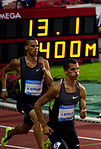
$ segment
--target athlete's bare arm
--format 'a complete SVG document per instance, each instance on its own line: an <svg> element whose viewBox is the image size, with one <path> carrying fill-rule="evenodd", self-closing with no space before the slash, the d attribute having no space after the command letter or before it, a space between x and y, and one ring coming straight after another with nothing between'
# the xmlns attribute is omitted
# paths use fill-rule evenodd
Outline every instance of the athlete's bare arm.
<svg viewBox="0 0 101 149"><path fill-rule="evenodd" d="M39 98L39 100L35 103L34 108L36 112L37 116L39 120L42 125L45 135L46 134L50 135L53 131L50 127L46 125L45 121L43 116L41 107L55 97L58 97L59 96L60 88L60 81L55 84L53 84L45 94Z"/></svg>
<svg viewBox="0 0 101 149"><path fill-rule="evenodd" d="M80 117L83 119L87 116L86 109L86 91L84 87L80 84L79 83L80 89L80 94L81 98L79 104L80 113Z"/></svg>
<svg viewBox="0 0 101 149"><path fill-rule="evenodd" d="M6 89L6 76L7 72L9 72L13 70L16 70L19 78L20 76L20 59L12 59L14 60L10 60L12 61L1 70L1 77L2 85L2 89ZM4 99L7 99L8 94L7 91L2 91L1 93L1 97Z"/></svg>
<svg viewBox="0 0 101 149"><path fill-rule="evenodd" d="M53 80L53 78L51 76L50 69L48 61L44 59L41 57L39 57L39 62L41 66L42 70L44 74L45 80L49 88L52 84Z"/></svg>

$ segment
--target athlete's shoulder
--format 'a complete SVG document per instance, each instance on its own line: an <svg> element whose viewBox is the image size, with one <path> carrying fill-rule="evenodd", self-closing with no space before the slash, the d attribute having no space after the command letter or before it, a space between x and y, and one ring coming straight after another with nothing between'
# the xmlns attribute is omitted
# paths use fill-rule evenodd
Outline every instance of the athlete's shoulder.
<svg viewBox="0 0 101 149"><path fill-rule="evenodd" d="M53 83L50 87L47 93L47 95L56 97L59 96L60 91L60 87L59 82L55 82L55 84L53 81Z"/></svg>
<svg viewBox="0 0 101 149"><path fill-rule="evenodd" d="M78 83L79 86L81 90L86 90L84 86L80 83Z"/></svg>
<svg viewBox="0 0 101 149"><path fill-rule="evenodd" d="M86 91L85 87L81 84L79 82L80 94L86 96Z"/></svg>
<svg viewBox="0 0 101 149"><path fill-rule="evenodd" d="M60 81L53 82L52 87L53 85L54 90L58 90L59 92L60 88L61 80L58 80Z"/></svg>
<svg viewBox="0 0 101 149"><path fill-rule="evenodd" d="M18 70L18 69L20 66L20 60L15 58L13 59L4 67L3 67L2 71L8 72L14 70Z"/></svg>
<svg viewBox="0 0 101 149"><path fill-rule="evenodd" d="M20 58L16 59L18 58L15 58L11 60L10 63L12 65L16 65L20 64Z"/></svg>

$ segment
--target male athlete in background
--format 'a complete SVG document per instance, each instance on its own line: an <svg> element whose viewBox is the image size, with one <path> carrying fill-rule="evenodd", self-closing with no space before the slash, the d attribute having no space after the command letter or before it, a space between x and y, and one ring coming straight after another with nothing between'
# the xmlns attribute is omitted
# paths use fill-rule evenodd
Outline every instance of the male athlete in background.
<svg viewBox="0 0 101 149"><path fill-rule="evenodd" d="M25 45L25 49L27 53L27 55L21 58L11 60L11 61L8 65L3 68L1 73L2 87L1 97L4 99L7 99L7 95L8 95L6 87L6 76L7 72L14 70L18 71L17 72L17 74L21 84L20 85L20 92L21 96L20 100L21 100L19 105L22 105L22 109L24 112L24 120L22 124L17 126L13 129L10 128L12 127L7 127L5 137L2 138L1 143L3 146L7 144L8 140L13 136L19 134L27 134L34 124L34 132L38 145L40 149L42 148L42 140L40 124L35 113L34 106L35 102L38 100L42 93L43 86L42 79L44 78L49 88L52 84L53 79L52 78L50 72L49 64L47 60L43 59L42 57L38 57L38 49L39 47L38 42L35 38L31 37L30 37L26 39Z"/></svg>

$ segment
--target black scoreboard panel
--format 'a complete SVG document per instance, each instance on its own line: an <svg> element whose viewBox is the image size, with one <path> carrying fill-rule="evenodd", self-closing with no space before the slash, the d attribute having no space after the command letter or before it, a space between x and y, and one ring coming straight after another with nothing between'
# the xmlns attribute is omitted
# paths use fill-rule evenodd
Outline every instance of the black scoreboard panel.
<svg viewBox="0 0 101 149"><path fill-rule="evenodd" d="M55 40L51 41L45 41L39 42L40 49L39 49L41 56L50 60L56 60L65 59L70 57L75 58L93 58L97 56L98 56L96 44L97 43L97 39L95 38L96 39L92 39L84 40L86 39L78 40L67 40L59 41ZM2 59L5 61L9 61L13 58L18 58L24 55L24 51L25 53L23 46L24 48L24 43L22 42L18 43L4 43L0 44L0 49L3 49L1 50L0 51L0 55L2 55ZM20 49L22 50L17 50Z"/></svg>
<svg viewBox="0 0 101 149"><path fill-rule="evenodd" d="M32 19L12 20L4 20L0 21L0 39L24 38L29 36L33 36L36 38L41 37L56 37L71 36L88 35L88 34L91 35L96 34L96 26L95 22L96 20L95 16L81 16L79 17L63 17L59 18L59 17L52 18Z"/></svg>
<svg viewBox="0 0 101 149"><path fill-rule="evenodd" d="M98 36L97 34L96 17L96 13L95 8L91 8L86 8L42 8L32 9L10 10L0 11L0 56L0 61L8 61L15 57L17 58L24 55L24 43L25 39L29 36L34 36L39 42L39 50L41 55L49 60L63 60L70 57L77 58L94 58L98 57L98 45L97 40ZM6 55L4 56L3 54L5 50Z"/></svg>

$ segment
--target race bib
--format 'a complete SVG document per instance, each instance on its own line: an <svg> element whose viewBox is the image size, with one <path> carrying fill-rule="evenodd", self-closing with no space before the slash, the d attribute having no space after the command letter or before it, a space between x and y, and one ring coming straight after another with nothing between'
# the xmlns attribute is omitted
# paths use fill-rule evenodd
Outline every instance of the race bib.
<svg viewBox="0 0 101 149"><path fill-rule="evenodd" d="M59 109L58 121L62 122L63 121L67 121L75 119L74 118L74 105L61 105L60 104Z"/></svg>
<svg viewBox="0 0 101 149"><path fill-rule="evenodd" d="M40 96L42 92L42 89L43 85L42 81L36 80L26 80L25 85L25 92L27 95L36 96Z"/></svg>

